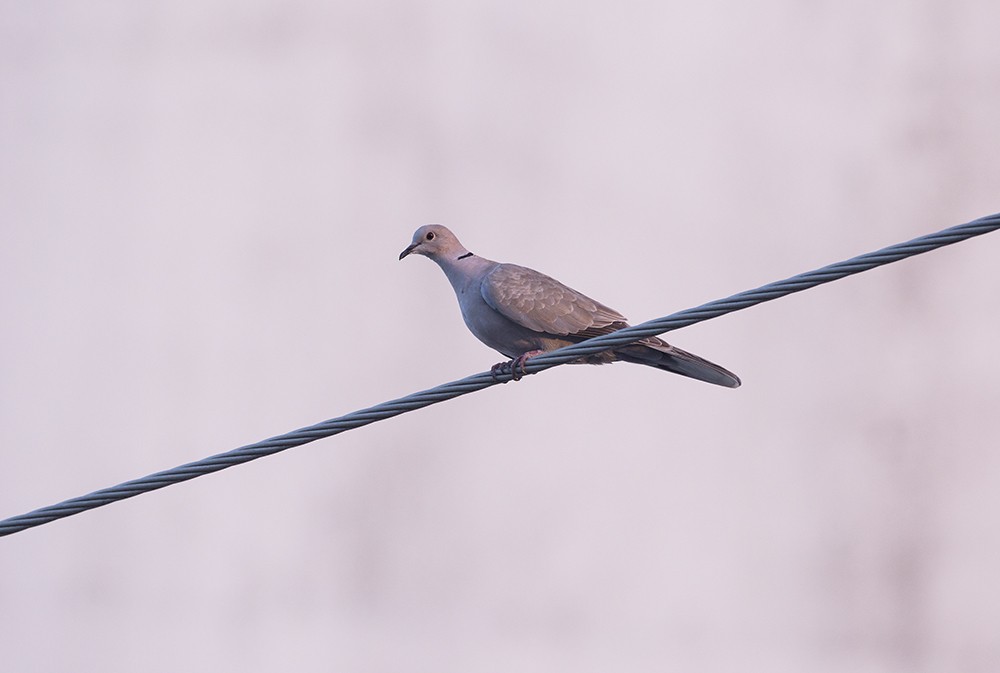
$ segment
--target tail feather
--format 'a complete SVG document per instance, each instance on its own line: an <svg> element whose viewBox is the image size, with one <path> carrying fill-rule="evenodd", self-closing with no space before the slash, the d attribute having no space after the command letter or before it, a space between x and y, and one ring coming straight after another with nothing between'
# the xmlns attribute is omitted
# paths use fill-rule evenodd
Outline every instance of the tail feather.
<svg viewBox="0 0 1000 673"><path fill-rule="evenodd" d="M705 359L677 348L658 339L648 345L641 343L614 350L620 360L654 367L709 383L731 388L738 388L741 384L739 377L722 367Z"/></svg>

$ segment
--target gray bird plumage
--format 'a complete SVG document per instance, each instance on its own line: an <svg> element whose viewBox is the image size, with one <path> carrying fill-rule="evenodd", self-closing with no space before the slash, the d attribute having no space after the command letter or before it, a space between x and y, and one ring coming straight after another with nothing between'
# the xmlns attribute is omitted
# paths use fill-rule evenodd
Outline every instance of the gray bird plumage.
<svg viewBox="0 0 1000 673"><path fill-rule="evenodd" d="M527 357L621 329L629 325L621 314L548 276L528 268L484 259L469 252L447 228L441 225L425 225L415 232L411 244L399 256L400 260L411 254L420 254L433 260L441 267L455 290L466 325L479 340L507 357L520 360L521 366ZM594 364L623 361L647 365L725 387L736 388L741 384L738 377L720 366L670 345L657 337L650 337L629 345L582 358L579 362Z"/></svg>

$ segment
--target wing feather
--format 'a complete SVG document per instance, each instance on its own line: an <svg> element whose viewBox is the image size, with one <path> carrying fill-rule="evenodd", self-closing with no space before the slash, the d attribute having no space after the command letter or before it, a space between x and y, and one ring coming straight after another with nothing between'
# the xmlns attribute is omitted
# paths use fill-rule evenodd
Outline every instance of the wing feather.
<svg viewBox="0 0 1000 673"><path fill-rule="evenodd" d="M501 264L485 276L481 288L483 297L489 305L509 319L533 331L562 336L572 335L584 338L617 330L626 325L626 319L619 313L548 276L528 268L510 264Z"/></svg>

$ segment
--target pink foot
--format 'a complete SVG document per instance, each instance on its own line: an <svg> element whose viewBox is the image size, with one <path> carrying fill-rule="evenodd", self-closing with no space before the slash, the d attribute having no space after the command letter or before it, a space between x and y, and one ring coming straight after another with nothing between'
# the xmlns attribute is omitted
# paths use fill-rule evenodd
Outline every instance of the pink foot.
<svg viewBox="0 0 1000 673"><path fill-rule="evenodd" d="M517 381L527 374L525 363L529 358L544 352L545 351L539 349L524 353L508 362L504 362L496 364L491 368L491 374L496 381L499 375L509 373L511 376L511 380Z"/></svg>

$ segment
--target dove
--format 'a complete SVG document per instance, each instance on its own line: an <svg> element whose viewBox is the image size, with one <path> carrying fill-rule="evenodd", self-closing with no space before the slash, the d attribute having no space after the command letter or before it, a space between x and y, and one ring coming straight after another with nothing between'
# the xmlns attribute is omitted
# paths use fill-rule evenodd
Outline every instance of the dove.
<svg viewBox="0 0 1000 673"><path fill-rule="evenodd" d="M525 363L530 357L596 336L613 332L628 326L626 318L618 312L544 274L522 266L492 261L474 254L465 248L449 229L439 224L428 224L417 229L410 244L399 254L399 261L412 254L425 256L438 264L450 282L456 294L463 318L469 330L483 343L512 360L492 366L492 373L509 372L514 381L526 373ZM724 387L737 388L742 383L735 374L716 364L671 345L656 337L647 337L628 345L580 358L573 363L600 364L621 361L646 365Z"/></svg>

